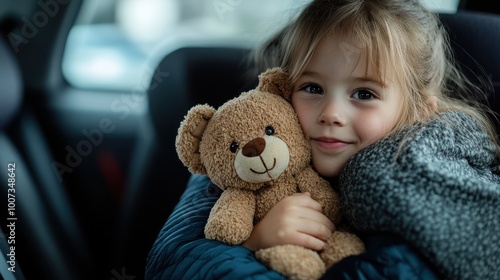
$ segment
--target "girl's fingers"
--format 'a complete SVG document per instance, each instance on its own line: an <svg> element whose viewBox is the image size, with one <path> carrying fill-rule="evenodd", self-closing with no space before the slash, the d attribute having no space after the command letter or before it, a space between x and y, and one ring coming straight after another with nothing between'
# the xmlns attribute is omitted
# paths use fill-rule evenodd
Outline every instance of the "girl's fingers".
<svg viewBox="0 0 500 280"><path fill-rule="evenodd" d="M317 201L311 198L310 193L306 192L307 193L298 193L291 196L285 198L284 200L289 200L290 204L292 204L296 206L301 206L310 208L317 211L321 211L322 207Z"/></svg>
<svg viewBox="0 0 500 280"><path fill-rule="evenodd" d="M327 239L335 229L334 224L325 215L321 213L321 205L316 201L311 198L309 193L302 193L293 195L285 198L272 208L259 223L255 225L251 235L243 245L252 250L257 250L278 245L291 244L302 246L314 250L321 250L324 246Z"/></svg>
<svg viewBox="0 0 500 280"><path fill-rule="evenodd" d="M336 230L335 226L333 222L326 216L320 212L311 209L305 208L296 211L302 211L298 214L298 218L300 218L305 221L309 221L314 222L320 225L322 225L330 231L331 232Z"/></svg>
<svg viewBox="0 0 500 280"><path fill-rule="evenodd" d="M283 241L288 241L295 242L293 235L308 235L317 239L324 241L329 237L334 229L334 225L327 217L320 213L310 209L306 208L298 209L296 210L300 212L300 216L294 215L290 215L283 221L283 225L278 232L278 237Z"/></svg>
<svg viewBox="0 0 500 280"><path fill-rule="evenodd" d="M335 231L335 227L332 221L321 212L321 206L318 202L307 196L307 194L299 194L299 196L296 196L296 201L289 201L290 203L285 205L284 210L288 215L306 220L314 221L318 223L323 225L331 231Z"/></svg>
<svg viewBox="0 0 500 280"><path fill-rule="evenodd" d="M332 234L333 231L327 226L325 224L319 223L313 220L308 220L302 219L304 220L299 221L299 226L296 230L298 232L313 236L323 241L326 241L328 237Z"/></svg>
<svg viewBox="0 0 500 280"><path fill-rule="evenodd" d="M307 248L313 250L318 251L323 249L326 243L322 240L315 237L311 235L302 233L298 233L294 235L294 236L292 244L293 244Z"/></svg>

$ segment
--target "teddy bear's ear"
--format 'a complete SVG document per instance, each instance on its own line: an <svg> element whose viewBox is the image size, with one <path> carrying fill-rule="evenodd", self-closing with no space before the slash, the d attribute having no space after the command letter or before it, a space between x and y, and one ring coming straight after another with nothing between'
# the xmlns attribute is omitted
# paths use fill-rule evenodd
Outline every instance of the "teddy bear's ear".
<svg viewBox="0 0 500 280"><path fill-rule="evenodd" d="M276 68L271 68L264 72L259 75L259 84L257 88L258 90L272 93L283 97L289 101L293 92L293 90L288 73L279 67L274 67Z"/></svg>
<svg viewBox="0 0 500 280"><path fill-rule="evenodd" d="M175 143L178 156L181 161L189 170L192 173L206 175L206 170L201 160L199 148L203 133L204 133L209 121L216 111L213 107L206 105L197 105L191 108L180 125Z"/></svg>

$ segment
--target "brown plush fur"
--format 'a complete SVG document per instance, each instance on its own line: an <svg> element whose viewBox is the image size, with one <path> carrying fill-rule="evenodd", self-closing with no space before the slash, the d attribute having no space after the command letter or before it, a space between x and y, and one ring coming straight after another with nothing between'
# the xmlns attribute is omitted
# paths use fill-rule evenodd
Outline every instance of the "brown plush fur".
<svg viewBox="0 0 500 280"><path fill-rule="evenodd" d="M327 181L321 178L310 166L310 147L303 134L296 115L288 100L292 92L287 73L278 68L273 68L259 75L259 84L257 88L230 100L217 109L207 105L199 105L192 107L179 127L176 146L179 157L191 172L206 175L224 191L212 209L205 228L205 237L235 245L240 244L248 238L255 224L280 200L297 192L310 192L312 198L320 203L325 214L337 225L341 223L341 215L339 198ZM292 279L317 279L323 274L326 268L347 256L360 253L364 250L363 243L353 234L339 230L333 233L323 251L317 252L296 245L283 245L257 251L255 256L265 264Z"/></svg>

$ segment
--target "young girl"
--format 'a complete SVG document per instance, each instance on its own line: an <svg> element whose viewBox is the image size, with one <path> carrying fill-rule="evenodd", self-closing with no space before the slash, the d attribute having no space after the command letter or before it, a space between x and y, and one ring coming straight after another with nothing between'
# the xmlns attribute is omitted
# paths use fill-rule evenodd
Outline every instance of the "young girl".
<svg viewBox="0 0 500 280"><path fill-rule="evenodd" d="M315 0L308 5L296 20L265 44L257 60L262 70L279 65L290 74L294 92L290 98L304 132L312 147L312 164L318 173L331 180L341 193L347 219L363 238L367 249L365 254L349 257L329 269L325 277L356 279L500 279L500 220L498 214L500 203L500 178L499 149L495 132L484 108L464 97L473 87L452 63L447 36L436 16L422 7L417 0ZM205 177L193 176L179 204L161 232L150 254L146 274L149 279L243 279L248 278L281 279L280 275L257 262L252 251L280 244L295 244L321 251L325 241L325 229L335 230L330 221L321 214L318 204L305 193L284 198L256 225L249 239L241 246L231 246L203 238L203 228L211 208L220 193Z"/></svg>

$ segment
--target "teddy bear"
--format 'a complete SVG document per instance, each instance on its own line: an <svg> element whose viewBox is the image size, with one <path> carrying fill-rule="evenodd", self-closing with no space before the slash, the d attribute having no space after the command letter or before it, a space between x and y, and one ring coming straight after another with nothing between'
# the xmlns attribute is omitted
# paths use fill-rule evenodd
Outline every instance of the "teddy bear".
<svg viewBox="0 0 500 280"><path fill-rule="evenodd" d="M364 251L364 245L359 238L348 230L343 230L339 195L335 192L330 183L318 175L311 165L311 156L310 145L304 136L296 114L290 102L293 89L289 82L289 75L280 68L272 68L260 74L258 86L228 101L216 109L207 104L200 104L191 108L180 125L176 140L176 147L179 158L191 173L207 175L223 192L211 210L204 232L207 239L219 240L228 244L237 245L242 243L249 237L254 225L259 222L274 205L284 198L299 192L309 192L312 198L319 202L325 215L333 221L337 228L328 239L325 248L319 252L295 245L282 245L256 251L256 258L269 267L281 273L289 279L319 279L326 269L346 256L358 254Z"/></svg>

